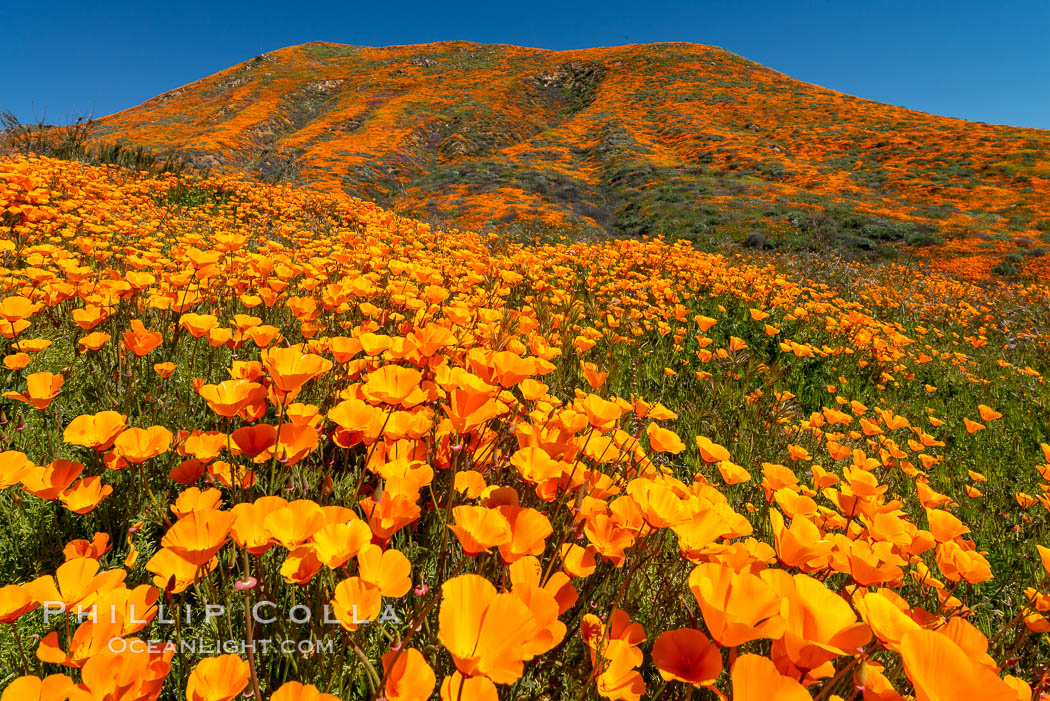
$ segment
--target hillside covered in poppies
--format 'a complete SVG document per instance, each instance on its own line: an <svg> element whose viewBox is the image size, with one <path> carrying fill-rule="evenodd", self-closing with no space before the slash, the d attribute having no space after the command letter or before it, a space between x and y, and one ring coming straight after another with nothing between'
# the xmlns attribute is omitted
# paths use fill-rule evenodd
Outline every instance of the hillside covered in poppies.
<svg viewBox="0 0 1050 701"><path fill-rule="evenodd" d="M145 172L18 154L0 164L0 701L182 700L537 701L731 698L735 701L1042 699L1050 685L1050 351L1050 289L1033 283L970 284L923 268L782 256L770 260L713 254L656 238L534 241L432 227L351 197L227 177Z"/></svg>
<svg viewBox="0 0 1050 701"><path fill-rule="evenodd" d="M142 146L211 169L248 172L265 179L348 193L425 220L471 228L532 229L549 225L618 236L662 235L715 247L731 242L766 248L828 250L887 255L915 251L936 267L970 279L1045 275L1050 269L1044 251L1050 237L1050 135L1046 131L997 126L939 117L865 100L804 83L718 48L688 44L639 45L562 52L460 42L374 48L316 42L269 52L95 123L94 141Z"/></svg>

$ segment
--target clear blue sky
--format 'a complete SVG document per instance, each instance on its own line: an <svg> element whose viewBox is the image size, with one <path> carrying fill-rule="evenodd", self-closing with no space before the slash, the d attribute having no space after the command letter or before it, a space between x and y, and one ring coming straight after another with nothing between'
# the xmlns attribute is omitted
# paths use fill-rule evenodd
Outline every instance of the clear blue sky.
<svg viewBox="0 0 1050 701"><path fill-rule="evenodd" d="M510 2L299 1L237 3L216 1L138 2L27 0L6 3L2 18L7 27L0 45L0 106L26 121L64 122L83 113L101 117L269 50L313 40L376 46L456 39L557 49L669 41L685 41L719 46L802 80L859 96L932 113L994 123L1050 129L1050 0L906 0L727 0L704 2L589 0Z"/></svg>

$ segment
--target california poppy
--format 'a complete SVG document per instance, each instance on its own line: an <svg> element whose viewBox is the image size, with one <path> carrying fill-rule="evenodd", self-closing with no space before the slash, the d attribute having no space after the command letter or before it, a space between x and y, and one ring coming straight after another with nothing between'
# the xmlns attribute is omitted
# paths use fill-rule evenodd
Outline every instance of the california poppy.
<svg viewBox="0 0 1050 701"><path fill-rule="evenodd" d="M780 673L770 659L754 654L744 654L737 659L732 668L732 698L737 701L811 701L812 697L799 682Z"/></svg>
<svg viewBox="0 0 1050 701"><path fill-rule="evenodd" d="M333 615L347 631L353 631L373 620L379 613L381 609L381 591L379 587L358 577L352 577L342 581L336 586L333 599L331 603Z"/></svg>
<svg viewBox="0 0 1050 701"><path fill-rule="evenodd" d="M121 432L114 441L113 446L122 458L133 464L142 463L168 451L173 436L169 430L162 426L152 426L148 428L129 428Z"/></svg>
<svg viewBox="0 0 1050 701"><path fill-rule="evenodd" d="M521 677L526 659L525 645L536 632L535 622L527 606L518 598L511 594L500 594L489 581L477 575L467 574L447 580L442 586L442 599L439 611L439 639L452 656L458 670L465 676L484 675L497 684L511 684Z"/></svg>
<svg viewBox="0 0 1050 701"><path fill-rule="evenodd" d="M237 655L228 654L215 657L206 658L197 663L187 680L186 693L187 701L230 701L243 691L248 685L250 677L249 665Z"/></svg>
<svg viewBox="0 0 1050 701"><path fill-rule="evenodd" d="M722 672L722 658L718 649L700 630L685 628L665 631L658 637L653 647L652 654L653 663L664 680L682 682L696 686L712 684Z"/></svg>
<svg viewBox="0 0 1050 701"><path fill-rule="evenodd" d="M713 638L720 646L735 647L753 639L781 637L786 625L780 614L780 595L769 580L772 570L764 570L761 576L745 572L737 573L721 565L710 563L696 567L689 578L689 586L700 606L704 619Z"/></svg>
<svg viewBox="0 0 1050 701"><path fill-rule="evenodd" d="M99 562L91 558L77 558L60 565L53 576L43 576L25 585L27 593L38 603L53 602L64 604L68 610L79 603L85 610L100 596L123 584L126 574L125 570L117 569L99 572L101 566Z"/></svg>
<svg viewBox="0 0 1050 701"><path fill-rule="evenodd" d="M163 341L163 334L147 330L144 325L140 320L136 319L131 321L130 330L122 335L123 345L136 356L140 357L145 355L160 345Z"/></svg>
<svg viewBox="0 0 1050 701"><path fill-rule="evenodd" d="M273 380L275 388L282 394L291 394L299 391L306 382L330 370L332 366L331 362L317 355L310 353L305 353L299 348L293 347L266 350L263 355L263 365Z"/></svg>
<svg viewBox="0 0 1050 701"><path fill-rule="evenodd" d="M296 681L290 681L283 684L273 692L270 697L270 701L339 701L338 698L330 694L320 692L315 686L301 683Z"/></svg>
<svg viewBox="0 0 1050 701"><path fill-rule="evenodd" d="M425 701L430 698L436 683L436 675L419 650L411 648L389 651L382 656L382 663L384 671L383 693L387 701Z"/></svg>
<svg viewBox="0 0 1050 701"><path fill-rule="evenodd" d="M206 564L224 545L236 518L232 512L213 510L193 511L176 521L161 540L161 546L188 562L198 566Z"/></svg>
<svg viewBox="0 0 1050 701"><path fill-rule="evenodd" d="M961 648L946 636L936 632L922 629L905 633L900 646L905 672L915 688L917 701L935 701L966 698L994 699L998 701L1016 701L1018 695L991 670L972 661Z"/></svg>
<svg viewBox="0 0 1050 701"><path fill-rule="evenodd" d="M63 432L63 438L65 442L90 448L99 451L104 451L109 449L118 435L126 428L127 417L115 411L103 411L98 413L80 415L73 419Z"/></svg>
<svg viewBox="0 0 1050 701"><path fill-rule="evenodd" d="M16 400L28 404L34 408L41 411L45 410L57 396L64 383L63 375L46 372L39 372L29 375L26 379L28 389L24 392L4 392L3 397Z"/></svg>

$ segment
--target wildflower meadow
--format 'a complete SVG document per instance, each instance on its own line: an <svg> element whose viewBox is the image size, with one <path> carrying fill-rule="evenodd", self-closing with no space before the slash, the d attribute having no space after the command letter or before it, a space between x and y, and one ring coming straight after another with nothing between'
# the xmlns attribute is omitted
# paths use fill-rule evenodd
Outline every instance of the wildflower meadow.
<svg viewBox="0 0 1050 701"><path fill-rule="evenodd" d="M1038 282L965 282L919 264L850 262L811 254L715 254L657 237L502 236L431 226L355 198L221 176L148 172L33 156L0 159L0 643L2 701L90 699L482 701L540 699L930 700L1043 698L1050 685L1050 287Z"/></svg>

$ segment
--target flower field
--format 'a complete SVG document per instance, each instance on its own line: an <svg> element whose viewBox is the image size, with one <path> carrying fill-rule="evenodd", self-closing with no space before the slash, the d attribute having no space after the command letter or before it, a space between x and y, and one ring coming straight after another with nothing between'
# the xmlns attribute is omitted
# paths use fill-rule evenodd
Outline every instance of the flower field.
<svg viewBox="0 0 1050 701"><path fill-rule="evenodd" d="M619 240L521 239L434 228L348 196L253 183L230 176L154 175L47 158L0 159L0 330L4 384L0 412L0 683L4 699L383 699L387 701L523 699L1044 699L1050 679L1050 288L1036 284L972 284L923 268L769 254L729 258L646 237Z"/></svg>

